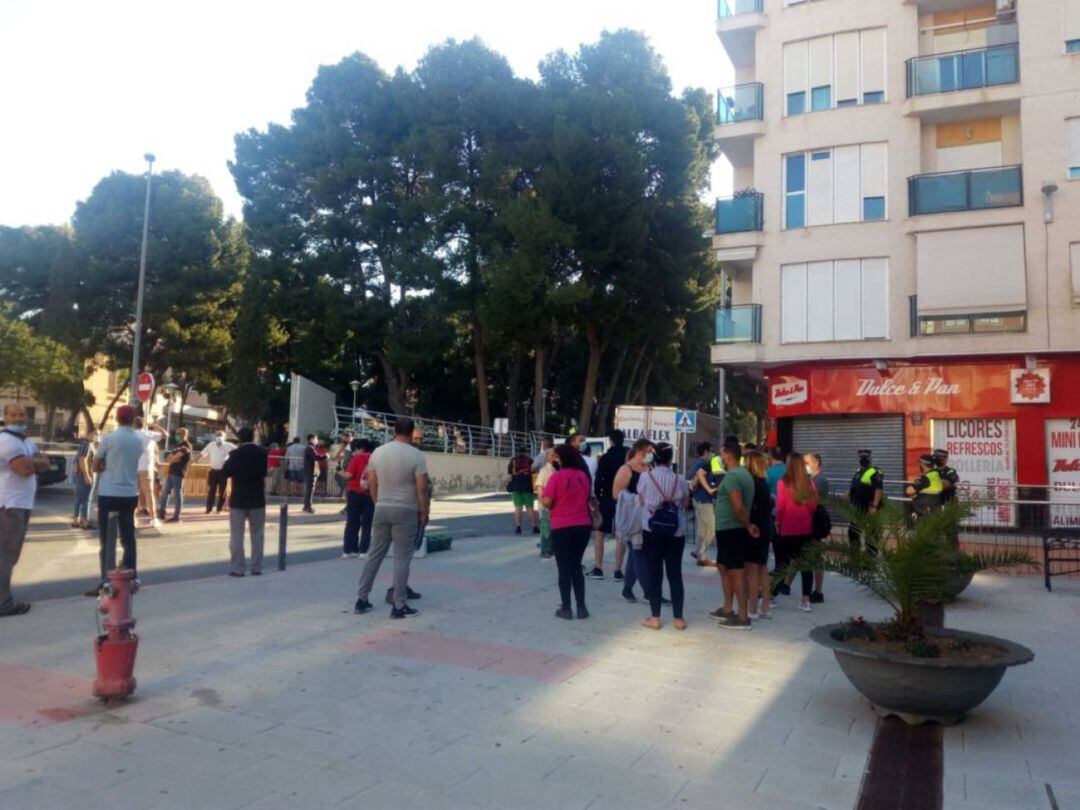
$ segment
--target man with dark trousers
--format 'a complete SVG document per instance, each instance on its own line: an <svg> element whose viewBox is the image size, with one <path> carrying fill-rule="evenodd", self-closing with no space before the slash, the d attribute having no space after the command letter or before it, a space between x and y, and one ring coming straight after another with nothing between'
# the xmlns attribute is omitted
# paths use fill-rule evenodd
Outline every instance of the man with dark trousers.
<svg viewBox="0 0 1080 810"><path fill-rule="evenodd" d="M876 514L883 500L883 473L872 464L872 454L870 449L860 449L858 453L859 467L852 479L848 494L849 501L858 511L871 515ZM863 544L861 531L854 525L850 525L848 531L849 543L860 548ZM868 541L865 550L871 553L876 553L876 548Z"/></svg>
<svg viewBox="0 0 1080 810"><path fill-rule="evenodd" d="M317 438L315 434L308 434L303 456L304 498L302 511L308 513L315 513L312 504L312 497L318 461L316 452Z"/></svg>
<svg viewBox="0 0 1080 810"><path fill-rule="evenodd" d="M616 502L613 496L614 479L619 470L626 462L627 451L624 445L624 433L616 428L609 435L610 446L598 459L597 470L593 484L594 494L598 501L602 519L602 525L595 533L595 553L599 561L603 561L604 537L608 534L613 534L613 526L616 509ZM623 580L622 566L625 549L625 544L616 542L613 580L618 581Z"/></svg>
<svg viewBox="0 0 1080 810"><path fill-rule="evenodd" d="M253 431L249 426L238 430L240 446L233 450L224 461L222 469L224 476L232 481L232 491L230 503L230 567L229 576L242 578L245 574L245 559L243 538L245 522L248 527L251 548L250 571L253 576L261 575L263 556L266 509L265 492L265 479L268 473L268 452L255 444Z"/></svg>

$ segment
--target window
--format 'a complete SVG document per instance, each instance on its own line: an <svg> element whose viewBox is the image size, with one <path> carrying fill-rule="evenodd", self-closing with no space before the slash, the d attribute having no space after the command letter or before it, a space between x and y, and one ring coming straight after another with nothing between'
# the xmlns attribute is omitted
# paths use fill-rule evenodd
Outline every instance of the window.
<svg viewBox="0 0 1080 810"><path fill-rule="evenodd" d="M1067 53L1076 53L1080 52L1080 39L1074 39L1066 42L1065 45Z"/></svg>
<svg viewBox="0 0 1080 810"><path fill-rule="evenodd" d="M787 115L798 115L810 111L820 111L838 107L856 106L860 103L875 104L885 102L885 29L869 29L861 31L853 31L787 43L783 51L784 93L787 100Z"/></svg>
<svg viewBox="0 0 1080 810"><path fill-rule="evenodd" d="M1026 332L1026 312L1011 312L1006 313L959 315L952 315L948 317L919 317L919 334L925 336Z"/></svg>
<svg viewBox="0 0 1080 810"><path fill-rule="evenodd" d="M805 191L806 187L805 172L805 154L800 154L786 156L784 165L785 183L785 228L800 228L805 226Z"/></svg>
<svg viewBox="0 0 1080 810"><path fill-rule="evenodd" d="M788 229L840 223L883 220L887 218L887 143L876 143L822 149L783 156L785 198L784 227Z"/></svg>
<svg viewBox="0 0 1080 810"><path fill-rule="evenodd" d="M1067 169L1068 177L1072 179L1080 179L1080 118L1066 119L1067 155Z"/></svg>
<svg viewBox="0 0 1080 810"><path fill-rule="evenodd" d="M1061 0L1064 14L1063 26L1066 51L1070 53L1080 52L1080 3L1075 0Z"/></svg>
<svg viewBox="0 0 1080 810"><path fill-rule="evenodd" d="M812 111L818 111L825 110L831 108L831 86L813 87L812 94Z"/></svg>
<svg viewBox="0 0 1080 810"><path fill-rule="evenodd" d="M781 341L787 343L882 339L888 338L888 261L884 257L812 262L781 266Z"/></svg>

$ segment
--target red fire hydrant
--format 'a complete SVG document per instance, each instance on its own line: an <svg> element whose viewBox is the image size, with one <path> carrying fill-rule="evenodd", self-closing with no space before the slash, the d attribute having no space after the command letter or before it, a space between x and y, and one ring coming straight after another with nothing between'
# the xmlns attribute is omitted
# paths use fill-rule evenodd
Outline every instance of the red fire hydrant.
<svg viewBox="0 0 1080 810"><path fill-rule="evenodd" d="M131 632L136 623L132 615L132 596L138 589L139 584L134 571L116 569L108 572L109 583L103 587L99 600L99 610L107 616L102 623L105 632L97 637L94 644L97 669L97 677L93 685L93 694L105 700L126 698L133 693L136 687L136 680L133 675L139 636Z"/></svg>

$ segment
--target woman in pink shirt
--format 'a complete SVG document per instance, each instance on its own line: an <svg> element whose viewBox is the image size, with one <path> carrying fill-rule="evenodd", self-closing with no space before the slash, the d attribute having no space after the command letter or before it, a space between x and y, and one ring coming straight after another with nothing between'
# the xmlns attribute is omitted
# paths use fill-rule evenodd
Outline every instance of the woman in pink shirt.
<svg viewBox="0 0 1080 810"><path fill-rule="evenodd" d="M584 577L582 569L582 559L589 540L592 527L588 504L592 487L587 468L579 452L572 445L564 444L555 448L557 470L550 478L544 488L541 500L542 507L549 511L552 544L558 570L558 582L561 598L561 608L555 613L558 618L573 619L570 596L573 589L577 607L577 618L584 619L589 617L584 598Z"/></svg>
<svg viewBox="0 0 1080 810"><path fill-rule="evenodd" d="M803 454L790 453L785 472L778 485L775 514L778 538L775 549L776 555L776 569L782 570L801 554L804 548L812 539L813 515L818 503L817 492L807 473ZM812 571L800 571L802 593L800 609L806 612L810 611L810 595L813 584Z"/></svg>

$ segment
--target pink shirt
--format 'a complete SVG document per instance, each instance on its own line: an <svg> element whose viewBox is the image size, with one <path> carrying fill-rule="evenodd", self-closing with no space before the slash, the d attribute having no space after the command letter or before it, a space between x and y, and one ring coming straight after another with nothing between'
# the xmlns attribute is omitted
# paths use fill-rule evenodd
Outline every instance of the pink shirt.
<svg viewBox="0 0 1080 810"><path fill-rule="evenodd" d="M817 505L816 489L813 490L813 497L808 501L802 504L797 504L787 490L785 483L782 479L778 484L776 507L776 521L778 533L782 536L807 536L812 534L812 517Z"/></svg>
<svg viewBox="0 0 1080 810"><path fill-rule="evenodd" d="M553 474L544 488L542 496L552 501L549 517L551 529L560 529L578 526L592 526L588 508L588 500L591 488L589 477L577 469L561 469Z"/></svg>

